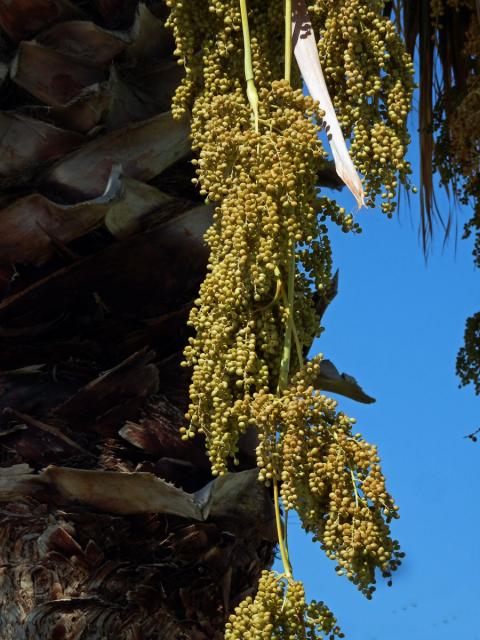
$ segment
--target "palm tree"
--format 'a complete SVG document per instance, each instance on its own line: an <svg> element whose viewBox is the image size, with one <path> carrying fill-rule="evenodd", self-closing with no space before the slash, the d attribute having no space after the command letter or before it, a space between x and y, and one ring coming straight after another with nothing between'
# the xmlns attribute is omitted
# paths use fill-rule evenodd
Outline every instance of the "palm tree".
<svg viewBox="0 0 480 640"><path fill-rule="evenodd" d="M447 213L440 211L435 199L434 173L438 172L441 184L455 201L472 208L472 214L464 229L464 237L475 235L473 256L476 267L480 266L480 172L479 168L480 146L480 0L395 0L386 3L385 12L394 14L403 33L407 47L413 57L416 52L419 82L418 128L420 141L421 192L420 206L423 246L426 251L437 221L448 238L454 220L452 209ZM473 384L477 393L480 393L480 312L466 320L464 343L457 356L457 373L462 384Z"/></svg>
<svg viewBox="0 0 480 640"><path fill-rule="evenodd" d="M221 639L226 618L236 604L255 591L261 570L272 564L275 541L270 493L256 479L253 435L248 433L241 442L238 471L214 481L201 443L184 442L179 435L187 402L189 373L179 365L188 336L187 317L205 271L207 255L202 239L212 214L193 189L187 122L174 121L169 113L171 97L183 71L173 60L173 41L164 24L166 9L162 0L82 0L0 0L0 294L0 405L0 535L1 539L0 636L3 640L77 640ZM406 41L412 52L418 39L423 62L421 84L422 203L424 238L428 237L435 211L432 173L446 156L434 135L435 115L446 113L448 126L472 81L472 66L460 57L479 3L445 1L435 24L430 19L430 0L388 3L385 9L403 16ZM330 363L320 387L370 402L350 377L342 377ZM440 54L444 80L435 109L431 97L435 74L434 51ZM327 166L318 180L330 186L339 186L334 173ZM317 300L319 316L335 292L336 280L326 299Z"/></svg>
<svg viewBox="0 0 480 640"><path fill-rule="evenodd" d="M479 108L478 102L471 104L471 98L478 93L480 43L478 38L480 17L480 2L476 0L420 0L414 3L403 0L386 1L385 13L394 15L410 54L417 59L417 70L419 83L418 128L420 143L421 189L421 227L425 250L433 232L435 221L439 222L448 236L451 228L452 218L439 210L435 200L433 175L435 171L439 172L442 184L452 196L462 197L462 179L471 180L476 172L462 152L469 154L478 153L480 126L474 122L475 113ZM467 105L471 108L468 134L472 148L466 149L459 128L462 111Z"/></svg>
<svg viewBox="0 0 480 640"><path fill-rule="evenodd" d="M2 640L182 639L221 639L226 616L238 602L255 589L261 570L272 564L274 544L271 495L257 482L251 437L242 443L239 472L214 481L201 445L182 441L179 435L187 400L188 373L179 366L188 334L186 320L207 262L202 237L212 214L192 190L187 122L174 122L169 112L171 96L183 70L173 61L173 39L164 26L165 6L161 1L97 0L72 3L68 0L14 0L0 3L0 140L0 342L1 416L0 433L0 536L1 540L0 635Z"/></svg>

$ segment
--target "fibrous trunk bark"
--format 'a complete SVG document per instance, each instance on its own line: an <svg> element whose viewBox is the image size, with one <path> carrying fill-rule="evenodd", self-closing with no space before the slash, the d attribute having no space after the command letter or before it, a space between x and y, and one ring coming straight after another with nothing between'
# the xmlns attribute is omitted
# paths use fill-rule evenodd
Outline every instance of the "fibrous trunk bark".
<svg viewBox="0 0 480 640"><path fill-rule="evenodd" d="M187 403L189 372L179 366L188 336L187 317L205 271L207 253L202 238L213 213L192 188L187 122L174 122L169 112L171 97L182 70L173 60L171 35L164 28L164 3L117 0L71 3L67 0L14 0L0 3L0 347L0 640L168 640L221 638L226 617L240 600L255 590L260 571L272 563L274 543L271 494L256 481L253 434L243 438L237 472L213 481L202 441L182 442L179 433Z"/></svg>

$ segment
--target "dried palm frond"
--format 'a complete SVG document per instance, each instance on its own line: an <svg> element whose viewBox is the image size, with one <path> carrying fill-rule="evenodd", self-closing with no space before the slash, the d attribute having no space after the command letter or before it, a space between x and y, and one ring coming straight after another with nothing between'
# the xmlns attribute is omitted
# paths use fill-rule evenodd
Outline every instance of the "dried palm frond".
<svg viewBox="0 0 480 640"><path fill-rule="evenodd" d="M441 211L435 196L435 171L439 172L440 182L446 190L448 196L456 197L459 177L444 167L444 158L451 163L451 126L457 106L466 92L469 78L478 73L471 55L466 49L467 33L474 18L478 21L479 11L479 0L452 1L444 0L434 3L430 0L418 0L414 3L407 0L394 0L385 4L385 14L393 14L404 37L409 53L416 58L419 81L418 127L420 143L420 211L423 248L427 252L436 224L440 225L447 239L453 225L453 210L451 206L448 212ZM439 132L439 125L442 120L443 124Z"/></svg>
<svg viewBox="0 0 480 640"><path fill-rule="evenodd" d="M362 184L346 145L345 140L330 97L319 59L317 45L304 0L294 0L293 5L292 36L295 56L303 79L312 97L319 102L321 109L325 112L324 119L327 128L328 138L334 159L337 173L353 194L360 209L364 204L364 193Z"/></svg>

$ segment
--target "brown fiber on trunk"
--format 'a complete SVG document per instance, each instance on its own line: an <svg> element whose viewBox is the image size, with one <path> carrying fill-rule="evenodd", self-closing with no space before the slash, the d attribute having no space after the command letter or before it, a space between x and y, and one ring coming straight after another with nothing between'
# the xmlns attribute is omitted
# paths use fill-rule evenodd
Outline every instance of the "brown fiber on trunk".
<svg viewBox="0 0 480 640"><path fill-rule="evenodd" d="M71 3L66 0L14 0L0 3L0 443L0 640L212 640L222 638L226 616L241 599L255 591L260 572L273 561L274 538L271 495L256 479L253 433L243 438L237 471L214 481L200 440L182 442L179 433L188 397L189 372L179 366L189 333L186 321L205 271L207 254L202 237L211 220L212 208L202 203L192 186L187 123L174 123L167 109L182 70L173 61L171 36L164 28L165 7L162 2L104 1Z"/></svg>

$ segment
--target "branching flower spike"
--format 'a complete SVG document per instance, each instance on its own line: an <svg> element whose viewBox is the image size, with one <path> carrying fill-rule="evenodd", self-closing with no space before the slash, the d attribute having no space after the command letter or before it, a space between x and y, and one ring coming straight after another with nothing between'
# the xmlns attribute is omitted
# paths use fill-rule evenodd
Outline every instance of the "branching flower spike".
<svg viewBox="0 0 480 640"><path fill-rule="evenodd" d="M389 21L382 16L383 2L372 0L315 0L308 9L298 0L204 0L200 2L170 1L169 23L175 34L178 55L187 72L174 98L173 111L176 118L189 113L199 193L216 206L212 225L205 236L210 252L208 271L188 321L195 331L185 351L185 364L192 372L185 439L203 434L214 475L230 472L239 461L238 438L250 428L259 436L256 454L260 481L273 487L282 573L264 572L257 593L240 604L226 626L226 639L281 640L343 637L333 617L323 603L306 603L302 584L295 578L288 550L286 524L289 511L293 510L336 567L370 599L379 572L388 580L403 558L397 541L391 538L390 522L398 517L398 509L386 488L377 450L351 429L355 421L337 410L337 403L316 388L323 358L306 359L307 349L321 333L319 302L332 285L332 261L327 221L339 224L345 232L359 229L352 216L319 191L318 177L329 155L319 136L326 125L337 171L353 193L359 207L364 203L374 206L383 184L387 191L382 208L390 215L398 182L407 183L406 120L412 89L412 68ZM312 95L303 95L302 75ZM388 63L388 56L395 56L395 68ZM320 38L317 50L314 31Z"/></svg>

